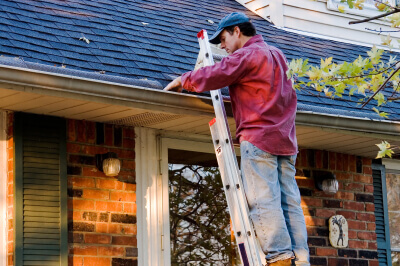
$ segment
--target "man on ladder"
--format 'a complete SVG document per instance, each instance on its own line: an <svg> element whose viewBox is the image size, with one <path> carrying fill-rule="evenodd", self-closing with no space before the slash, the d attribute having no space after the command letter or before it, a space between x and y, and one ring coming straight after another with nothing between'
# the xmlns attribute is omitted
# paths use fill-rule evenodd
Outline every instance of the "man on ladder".
<svg viewBox="0 0 400 266"><path fill-rule="evenodd" d="M170 83L164 90L180 92L184 89L188 91L201 92L219 89L228 86L236 125L236 138L240 141L241 155L241 170L243 183L250 211L250 215L263 251L269 265L291 265L291 259L298 265L309 265L309 252L307 244L307 234L304 216L300 204L300 194L295 179L295 163L297 151L297 142L295 132L295 120L297 99L290 80L286 76L286 58L280 50L265 43L261 35L256 35L256 29L245 14L236 12L228 15L221 20L215 33L209 41L214 44L221 43L221 47L230 55L218 63L185 73Z"/></svg>

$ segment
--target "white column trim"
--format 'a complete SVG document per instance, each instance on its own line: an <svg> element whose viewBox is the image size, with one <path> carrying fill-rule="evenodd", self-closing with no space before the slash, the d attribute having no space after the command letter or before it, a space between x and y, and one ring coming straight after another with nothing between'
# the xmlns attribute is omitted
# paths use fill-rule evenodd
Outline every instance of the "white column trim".
<svg viewBox="0 0 400 266"><path fill-rule="evenodd" d="M159 155L157 149L157 141L156 130L138 127L135 128L136 138L135 144L136 162L137 204L137 224L138 232L137 236L138 244L138 265L149 265L160 266L164 265L163 256L161 247L162 217L160 213L162 209L160 204L162 204L162 194L158 193L162 187L161 180L159 173Z"/></svg>
<svg viewBox="0 0 400 266"><path fill-rule="evenodd" d="M6 138L6 112L0 111L0 239L0 266L6 266L7 260L7 182L7 161Z"/></svg>

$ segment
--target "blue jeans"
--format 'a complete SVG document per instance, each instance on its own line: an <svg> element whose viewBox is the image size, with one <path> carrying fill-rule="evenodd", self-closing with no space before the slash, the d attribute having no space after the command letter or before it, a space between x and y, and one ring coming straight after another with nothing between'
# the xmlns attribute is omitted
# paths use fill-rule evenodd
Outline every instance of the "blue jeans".
<svg viewBox="0 0 400 266"><path fill-rule="evenodd" d="M276 156L263 151L259 149L248 141L242 141L240 146L241 148L241 171L243 184L249 207L251 218L263 251L266 255L266 259L268 263L286 259L293 258L294 251L296 265L310 265L309 260L309 251L307 243L307 233L303 211L300 205L301 201L299 190L295 178L295 165L296 155L290 156Z"/></svg>

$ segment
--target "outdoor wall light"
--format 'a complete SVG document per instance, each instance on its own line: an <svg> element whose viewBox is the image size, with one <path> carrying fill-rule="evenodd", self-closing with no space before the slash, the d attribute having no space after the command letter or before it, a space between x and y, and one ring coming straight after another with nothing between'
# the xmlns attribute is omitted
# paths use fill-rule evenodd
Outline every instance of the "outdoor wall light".
<svg viewBox="0 0 400 266"><path fill-rule="evenodd" d="M95 155L96 163L97 168L101 171L107 176L116 176L120 173L121 163L116 153L110 152L103 154L97 154Z"/></svg>
<svg viewBox="0 0 400 266"><path fill-rule="evenodd" d="M323 191L328 194L333 194L337 193L338 189L338 182L334 174L328 171L323 171L313 170L312 173L315 183L316 188Z"/></svg>

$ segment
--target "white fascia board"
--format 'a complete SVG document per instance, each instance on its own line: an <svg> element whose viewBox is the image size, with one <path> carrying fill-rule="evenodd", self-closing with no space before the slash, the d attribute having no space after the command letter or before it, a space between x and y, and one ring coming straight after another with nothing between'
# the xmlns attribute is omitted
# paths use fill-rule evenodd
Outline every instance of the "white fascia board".
<svg viewBox="0 0 400 266"><path fill-rule="evenodd" d="M36 93L51 96L79 99L85 99L89 101L102 102L109 103L113 100L113 104L132 107L171 113L172 114L179 114L212 117L214 116L214 111L210 97L162 91L154 89L126 85L82 78L32 70L12 67L0 65L0 82L14 85L11 87L17 91ZM367 119L362 119L355 117L342 117L335 115L335 124L326 126L332 126L342 121L349 131L355 128L354 124L358 124L362 123L363 130L371 131L385 135L390 134L398 134L400 130L399 123L394 121L374 121ZM326 119L331 117L331 115L312 112L300 112L297 113L296 122L310 123L311 120L321 124L325 124L333 119ZM350 123L344 120L351 120L355 123ZM377 122L379 122L380 127L377 127ZM376 128L383 128L384 130L380 130Z"/></svg>
<svg viewBox="0 0 400 266"><path fill-rule="evenodd" d="M390 140L400 141L400 123L395 121L389 121L383 120L383 121L364 118L352 117L348 117L341 115L328 114L320 113L309 111L297 111L296 116L296 125L301 125L306 126L328 128L333 129L337 129L346 131L359 132L371 134L378 134Z"/></svg>

